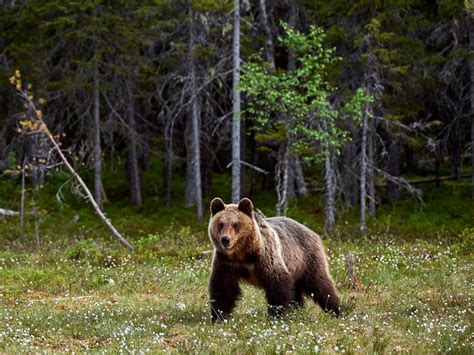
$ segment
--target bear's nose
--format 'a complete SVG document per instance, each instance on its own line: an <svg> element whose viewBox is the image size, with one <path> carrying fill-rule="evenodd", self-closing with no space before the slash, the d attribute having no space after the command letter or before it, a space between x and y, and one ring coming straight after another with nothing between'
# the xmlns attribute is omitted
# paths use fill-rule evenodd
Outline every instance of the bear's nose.
<svg viewBox="0 0 474 355"><path fill-rule="evenodd" d="M221 241L222 245L226 248L229 246L230 242L230 240L228 236L225 235L221 237Z"/></svg>

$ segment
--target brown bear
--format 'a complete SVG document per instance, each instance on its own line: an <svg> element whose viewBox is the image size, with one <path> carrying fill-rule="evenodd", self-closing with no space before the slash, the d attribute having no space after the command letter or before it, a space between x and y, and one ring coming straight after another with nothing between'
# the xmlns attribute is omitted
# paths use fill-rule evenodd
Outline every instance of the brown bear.
<svg viewBox="0 0 474 355"><path fill-rule="evenodd" d="M249 199L243 198L238 205L234 204L225 205L221 198L214 198L210 204L211 216L208 229L210 239L214 246L211 277L209 287L212 320L216 321L224 318L231 313L241 293L239 285L239 281L245 281L253 285L264 289L268 305L269 315L281 316L292 306L299 307L303 306L305 294L309 296L325 310L340 316L340 301L333 281L330 275L323 245L319 236L308 228L290 218L280 217L267 218L257 210Z"/></svg>

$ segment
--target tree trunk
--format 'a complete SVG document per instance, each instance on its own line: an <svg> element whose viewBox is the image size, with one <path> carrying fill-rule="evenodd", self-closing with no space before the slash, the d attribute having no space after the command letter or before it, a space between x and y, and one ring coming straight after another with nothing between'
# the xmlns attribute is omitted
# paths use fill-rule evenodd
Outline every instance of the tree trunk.
<svg viewBox="0 0 474 355"><path fill-rule="evenodd" d="M234 0L234 13L233 36L233 87L232 89L233 97L232 134L232 203L238 203L240 199L240 129L240 50L240 0Z"/></svg>
<svg viewBox="0 0 474 355"><path fill-rule="evenodd" d="M99 73L96 65L94 72L93 87L93 122L92 126L93 134L93 156L94 178L94 197L99 207L102 207L102 152L101 148L100 125L100 102L99 79Z"/></svg>
<svg viewBox="0 0 474 355"><path fill-rule="evenodd" d="M287 3L288 3L289 9L289 26L296 29L297 28L298 12L298 6L296 1L289 0ZM287 67L289 71L296 69L296 63L295 54L293 49L290 49L288 53L288 65Z"/></svg>
<svg viewBox="0 0 474 355"><path fill-rule="evenodd" d="M126 85L129 102L128 107L128 125L130 130L129 134L128 145L129 143L127 158L128 162L127 163L129 182L130 202L141 207L143 203L142 197L141 176L139 164L138 139L138 135L135 111L136 109L135 104L136 102L133 96L131 86L127 83Z"/></svg>
<svg viewBox="0 0 474 355"><path fill-rule="evenodd" d="M435 173L436 183L436 187L439 187L440 185L440 169L442 157L441 156L441 151L440 142L436 142L435 149Z"/></svg>
<svg viewBox="0 0 474 355"><path fill-rule="evenodd" d="M400 177L400 148L399 144L398 139L392 136L391 132L388 132L387 140L388 158L387 173L395 177ZM386 189L387 197L388 201L392 202L397 200L400 198L401 190L399 184L388 179Z"/></svg>
<svg viewBox="0 0 474 355"><path fill-rule="evenodd" d="M366 111L363 116L362 137L360 159L360 210L361 216L360 229L362 234L365 234L367 229L366 222L366 211L367 191L366 187L367 169L367 146L369 118Z"/></svg>
<svg viewBox="0 0 474 355"><path fill-rule="evenodd" d="M326 215L325 228L328 233L332 233L334 228L335 220L335 204L336 182L336 175L334 163L334 149L326 143L326 148L328 149L325 160L325 173L326 195L326 200L325 213Z"/></svg>
<svg viewBox="0 0 474 355"><path fill-rule="evenodd" d="M461 155L460 150L461 148L459 123L459 119L455 119L454 125L451 130L450 139L451 143L452 165L452 175L456 177L460 177Z"/></svg>
<svg viewBox="0 0 474 355"><path fill-rule="evenodd" d="M287 209L288 195L288 185L289 167L290 149L291 143L289 137L287 137L286 141L280 145L277 164L276 163L275 180L278 199L276 206L276 216L282 216L280 215L286 216Z"/></svg>
<svg viewBox="0 0 474 355"><path fill-rule="evenodd" d="M471 185L472 193L472 199L474 199L474 60L470 60L470 104L471 110L470 114L471 126L471 161L472 187ZM472 54L474 51L474 14L470 13L472 14L468 14L469 30L469 49Z"/></svg>
<svg viewBox="0 0 474 355"><path fill-rule="evenodd" d="M345 144L343 148L342 161L344 166L343 183L343 201L345 206L349 208L357 204L359 197L359 191L357 178L356 173L357 146L353 139Z"/></svg>
<svg viewBox="0 0 474 355"><path fill-rule="evenodd" d="M259 0L259 7L261 18L261 24L263 28L265 35L265 53L266 59L270 66L270 71L274 73L276 69L275 65L273 40L267 13L266 6L266 0Z"/></svg>
<svg viewBox="0 0 474 355"><path fill-rule="evenodd" d="M325 193L326 197L325 212L325 228L328 233L332 233L334 228L335 220L335 204L336 182L336 173L334 163L334 149L330 146L327 136L324 140L325 162ZM327 135L328 129L326 120L324 117L323 122L323 128Z"/></svg>
<svg viewBox="0 0 474 355"><path fill-rule="evenodd" d="M294 156L293 154L289 154L288 168L287 189L287 199L290 200L294 198L295 196L295 165Z"/></svg>
<svg viewBox="0 0 474 355"><path fill-rule="evenodd" d="M207 99L204 104L203 113L201 117L201 128L200 132L201 134L200 138L201 142L201 165L202 187L202 191L204 196L210 197L212 193L212 174L213 162L212 141L212 137L213 122L212 117L213 117L211 104Z"/></svg>
<svg viewBox="0 0 474 355"><path fill-rule="evenodd" d="M298 192L299 195L306 196L308 195L308 190L307 185L305 181L302 167L301 162L299 156L295 155L297 156L294 156L294 165L295 169L294 169L296 184Z"/></svg>
<svg viewBox="0 0 474 355"><path fill-rule="evenodd" d="M166 145L164 161L164 171L163 175L164 179L165 201L167 207L171 207L172 197L172 187L173 165L173 121L171 120L165 125L165 143Z"/></svg>
<svg viewBox="0 0 474 355"><path fill-rule="evenodd" d="M374 169L375 159L374 142L375 136L373 120L369 116L368 118L369 122L368 123L369 129L367 139L368 139L367 144L367 187L368 197L369 213L372 218L376 218L376 199L375 180Z"/></svg>
<svg viewBox="0 0 474 355"><path fill-rule="evenodd" d="M196 206L197 210L197 217L199 222L202 222L203 218L202 192L201 181L200 149L200 139L199 116L200 112L198 98L196 74L196 63L194 59L195 44L194 37L194 22L193 15L191 12L191 23L190 34L189 51L191 56L190 67L191 72L190 77L191 112L190 121L190 144L190 160L188 157L188 164L190 167L191 179L187 181L191 183L194 191L193 196L194 197L193 202Z"/></svg>

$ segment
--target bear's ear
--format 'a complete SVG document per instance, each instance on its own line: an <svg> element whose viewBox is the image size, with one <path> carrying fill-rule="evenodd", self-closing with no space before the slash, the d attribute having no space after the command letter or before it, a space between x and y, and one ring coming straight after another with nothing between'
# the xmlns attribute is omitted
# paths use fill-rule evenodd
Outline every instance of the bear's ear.
<svg viewBox="0 0 474 355"><path fill-rule="evenodd" d="M220 198L216 197L211 202L210 206L211 216L213 216L219 212L225 209L225 205L223 201Z"/></svg>
<svg viewBox="0 0 474 355"><path fill-rule="evenodd" d="M238 209L242 212L246 214L251 217L253 216L253 205L250 199L246 198L242 198L238 206Z"/></svg>

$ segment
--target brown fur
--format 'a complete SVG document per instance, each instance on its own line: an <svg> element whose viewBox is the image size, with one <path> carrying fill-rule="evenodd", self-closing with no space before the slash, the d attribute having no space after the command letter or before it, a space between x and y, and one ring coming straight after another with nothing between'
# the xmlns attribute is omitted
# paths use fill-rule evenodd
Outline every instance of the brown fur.
<svg viewBox="0 0 474 355"><path fill-rule="evenodd" d="M211 216L209 224L209 236L214 246L214 251L209 289L212 304L211 311L213 321L223 318L231 313L240 295L239 282L244 281L265 290L270 314L278 316L286 312L292 304L297 307L303 306L305 294L309 296L325 310L340 315L340 301L329 271L324 248L318 235L306 227L289 218L281 217L267 218L258 211L254 211L252 202L244 197L238 205L233 204L225 205L221 199L215 198L211 203ZM221 236L228 236L229 244L226 249L221 242Z"/></svg>

